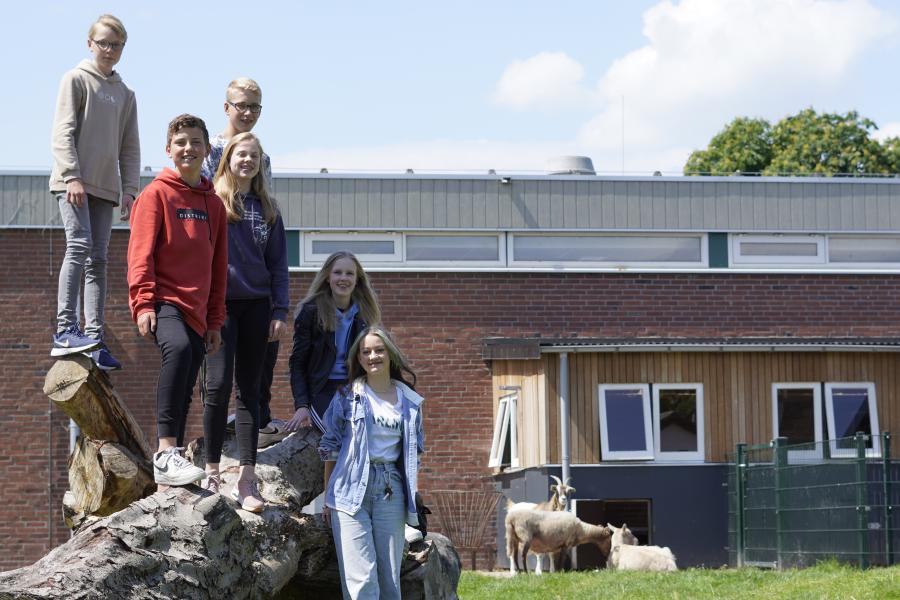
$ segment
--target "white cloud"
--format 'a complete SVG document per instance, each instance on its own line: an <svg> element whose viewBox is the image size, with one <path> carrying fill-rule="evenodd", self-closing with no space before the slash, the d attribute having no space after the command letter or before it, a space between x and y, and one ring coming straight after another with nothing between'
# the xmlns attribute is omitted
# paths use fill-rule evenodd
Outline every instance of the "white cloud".
<svg viewBox="0 0 900 600"><path fill-rule="evenodd" d="M590 102L591 94L583 84L584 72L582 65L563 52L543 52L527 59L514 61L504 71L496 85L492 98L495 104L517 110L536 109L555 109L576 108Z"/></svg>
<svg viewBox="0 0 900 600"><path fill-rule="evenodd" d="M667 0L645 11L643 31L649 43L614 62L598 84L598 92L607 105L580 130L581 141L593 145L608 145L621 137L621 102L625 103L626 144L638 147L664 145L673 140L702 147L712 134L737 115L780 117L812 104L818 93L835 89L864 50L896 29L896 22L864 0L826 2L815 0L686 0L677 5Z"/></svg>
<svg viewBox="0 0 900 600"><path fill-rule="evenodd" d="M872 137L881 142L892 137L900 137L900 122L890 122L880 126L879 130L878 130L873 133Z"/></svg>

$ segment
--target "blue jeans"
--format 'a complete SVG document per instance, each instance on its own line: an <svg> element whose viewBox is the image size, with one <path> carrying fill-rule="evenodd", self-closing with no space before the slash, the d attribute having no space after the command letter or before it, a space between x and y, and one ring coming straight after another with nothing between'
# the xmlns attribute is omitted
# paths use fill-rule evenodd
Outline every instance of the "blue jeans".
<svg viewBox="0 0 900 600"><path fill-rule="evenodd" d="M342 581L343 596L345 600L400 600L400 571L404 553L406 508L402 475L394 464L372 463L369 470L369 479L362 505L355 515L332 509L332 527ZM389 497L385 496L388 485L393 492Z"/></svg>
<svg viewBox="0 0 900 600"><path fill-rule="evenodd" d="M65 192L57 195L61 218L66 234L66 249L59 275L57 333L79 323L77 307L82 275L84 275L84 294L85 334L100 340L102 334L107 283L107 255L110 238L114 207L112 203L93 196L86 196L82 207L77 207L67 202Z"/></svg>

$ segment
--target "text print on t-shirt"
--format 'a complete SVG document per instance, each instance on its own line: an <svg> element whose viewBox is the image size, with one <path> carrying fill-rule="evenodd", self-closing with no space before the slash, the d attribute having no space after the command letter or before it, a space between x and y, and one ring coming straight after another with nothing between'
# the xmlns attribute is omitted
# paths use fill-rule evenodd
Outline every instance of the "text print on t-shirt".
<svg viewBox="0 0 900 600"><path fill-rule="evenodd" d="M176 210L177 217L182 220L191 220L208 221L208 214L202 210L181 208Z"/></svg>

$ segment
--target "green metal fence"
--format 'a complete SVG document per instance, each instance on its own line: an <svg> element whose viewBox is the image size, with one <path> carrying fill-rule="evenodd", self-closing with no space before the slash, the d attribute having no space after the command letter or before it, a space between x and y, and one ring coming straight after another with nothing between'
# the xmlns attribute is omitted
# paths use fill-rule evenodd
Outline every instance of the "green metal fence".
<svg viewBox="0 0 900 600"><path fill-rule="evenodd" d="M807 444L788 445L785 438L779 438L766 445L737 444L728 479L729 519L729 558L732 566L758 566L775 568L804 567L829 557L863 566L895 564L894 548L900 540L900 524L892 517L900 502L900 462L890 460L891 435L886 432L878 436L863 435Z"/></svg>

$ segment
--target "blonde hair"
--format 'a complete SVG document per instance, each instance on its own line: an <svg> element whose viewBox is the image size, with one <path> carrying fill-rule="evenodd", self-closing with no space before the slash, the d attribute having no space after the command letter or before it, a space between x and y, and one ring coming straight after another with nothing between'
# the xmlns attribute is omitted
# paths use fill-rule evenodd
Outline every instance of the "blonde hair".
<svg viewBox="0 0 900 600"><path fill-rule="evenodd" d="M262 205L265 221L270 225L275 223L278 213L277 205L274 198L269 195L263 171L263 150L258 137L249 132L243 132L232 137L225 147L214 176L214 184L217 195L222 199L226 209L226 215L229 222L239 222L243 219L244 209L238 182L229 165L235 146L243 142L255 142L259 151L259 169L251 181L250 189L259 199Z"/></svg>
<svg viewBox="0 0 900 600"><path fill-rule="evenodd" d="M411 368L407 359L401 351L387 330L379 325L368 327L357 336L347 353L348 381L352 382L367 374L360 363L358 356L359 349L364 339L369 335L375 335L383 341L390 360L390 375L391 379L406 383L409 387L414 388L417 379L415 373ZM407 374L411 377L411 381L403 376Z"/></svg>
<svg viewBox="0 0 900 600"><path fill-rule="evenodd" d="M245 77L240 77L231 81L226 89L226 100L230 100L231 94L233 92L242 90L248 92L255 93L262 100L262 95L261 88L255 80Z"/></svg>
<svg viewBox="0 0 900 600"><path fill-rule="evenodd" d="M341 259L349 259L353 262L356 269L356 283L351 296L352 300L359 308L359 315L367 326L373 326L381 323L381 314L376 292L372 286L368 277L359 261L352 253L345 251L338 251L329 256L314 278L305 298L298 304L297 315L302 310L303 306L310 302L315 302L317 309L319 323L323 330L327 332L335 331L336 325L336 307L328 279L335 263Z"/></svg>
<svg viewBox="0 0 900 600"><path fill-rule="evenodd" d="M123 24L120 19L110 14L102 14L91 26L88 33L89 39L93 39L93 37L96 33L98 26L102 25L107 27L114 31L124 44L127 40L127 33Z"/></svg>

